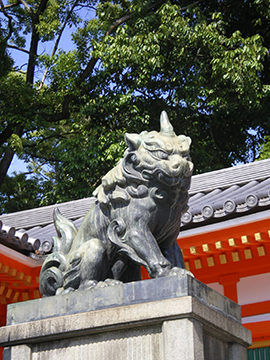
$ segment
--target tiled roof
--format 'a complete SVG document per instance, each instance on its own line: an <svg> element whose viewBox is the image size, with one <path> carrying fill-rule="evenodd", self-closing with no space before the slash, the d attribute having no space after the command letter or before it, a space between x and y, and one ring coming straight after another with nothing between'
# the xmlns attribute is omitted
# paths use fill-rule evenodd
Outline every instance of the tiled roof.
<svg viewBox="0 0 270 360"><path fill-rule="evenodd" d="M78 228L84 216L95 200L92 196L91 198L82 199L54 205L17 212L0 216L1 225L5 224L5 231L7 234L10 229L16 230L13 238L0 231L0 243L1 243L19 251L25 253L26 250L33 257L39 258L40 257L32 254L34 252L43 254L51 251L53 245L52 236L56 236L56 232L53 221L53 212L54 208L58 208L63 216L73 221ZM26 236L28 236L28 241L25 241Z"/></svg>
<svg viewBox="0 0 270 360"><path fill-rule="evenodd" d="M16 231L14 227L11 227L3 225L2 221L0 221L0 243L1 243L8 246L12 248L21 250L23 252L32 251L37 249L40 247L40 243L39 239L34 238L30 237L30 234L25 232L20 231Z"/></svg>
<svg viewBox="0 0 270 360"><path fill-rule="evenodd" d="M270 158L252 163L206 173L193 176L190 189L189 210L182 215L182 229L188 229L211 223L245 215L270 208ZM0 216L0 219L5 226L3 232L0 231L0 242L4 244L9 244L21 251L35 252L39 244L39 252L46 253L50 251L52 247L52 236L56 235L53 223L53 208L58 207L60 211L65 217L73 221L78 228L87 211L96 199L92 197L54 205ZM16 232L13 236L7 236L9 229L14 227L16 228Z"/></svg>
<svg viewBox="0 0 270 360"><path fill-rule="evenodd" d="M189 209L186 213L182 214L182 226L200 223L211 219L212 223L216 219L232 216L236 216L254 210L259 211L270 205L270 158L252 163L193 176L190 190Z"/></svg>

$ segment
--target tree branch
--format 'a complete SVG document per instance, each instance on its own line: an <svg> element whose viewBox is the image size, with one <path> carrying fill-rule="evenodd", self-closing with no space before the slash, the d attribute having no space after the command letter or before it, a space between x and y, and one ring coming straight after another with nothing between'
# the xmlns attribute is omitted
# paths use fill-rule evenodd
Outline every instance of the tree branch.
<svg viewBox="0 0 270 360"><path fill-rule="evenodd" d="M7 172L10 165L12 161L14 155L14 151L9 147L8 147L0 163L0 189L2 185Z"/></svg>
<svg viewBox="0 0 270 360"><path fill-rule="evenodd" d="M50 58L52 58L56 52L58 48L60 40L62 36L64 30L71 16L73 11L78 4L79 0L76 0L73 5L69 11L63 24L61 28L57 38L53 49L51 54ZM44 72L38 91L43 87L45 81L49 68L50 67L47 67Z"/></svg>
<svg viewBox="0 0 270 360"><path fill-rule="evenodd" d="M4 8L7 9L14 7L19 5L19 1L18 1L15 3L4 5Z"/></svg>
<svg viewBox="0 0 270 360"><path fill-rule="evenodd" d="M94 68L94 67L99 59L99 58L92 57L89 62L87 66L81 75L77 84L79 87L83 81L88 77ZM106 32L105 36L109 36L114 30L124 23L130 20L133 15L133 13L129 14L127 14L123 16L119 19L114 22L110 27L108 31ZM148 11L149 11L154 8L155 8L165 1L164 0L160 0L148 7Z"/></svg>
<svg viewBox="0 0 270 360"><path fill-rule="evenodd" d="M92 57L89 62L87 66L81 75L78 82L77 81L77 86L80 86L83 81L88 77L93 70L99 58L93 57ZM113 31L115 29L125 22L129 20L131 18L132 14L127 14L129 15L125 15L113 23L108 31L106 32L105 36L109 36Z"/></svg>
<svg viewBox="0 0 270 360"><path fill-rule="evenodd" d="M19 1L25 8L28 13L32 16L33 16L33 14L32 10L28 4L27 4L25 0L19 0Z"/></svg>
<svg viewBox="0 0 270 360"><path fill-rule="evenodd" d="M24 144L24 149L28 149L35 148L37 145L41 144L46 141L55 138L60 139L67 138L67 136L73 134L71 135L75 135L79 132L67 132L65 133L61 133L56 135L55 133L52 134L42 138L43 139L39 139L36 143L28 144Z"/></svg>
<svg viewBox="0 0 270 360"><path fill-rule="evenodd" d="M62 112L57 114L47 114L43 113L42 115L45 120L47 121L56 122L63 119L67 119L68 118L70 114L69 109L69 103L74 99L74 95L67 95L64 100L62 108ZM81 84L89 77L99 59L100 58L94 57L92 57L89 61L86 67L80 76L76 83L76 88L80 88ZM109 36L114 30L125 22L127 22L133 15L132 13L123 16L112 24L109 29L105 34L104 37ZM148 11L149 11L154 8L155 8L165 1L164 0L160 0L150 6L149 5Z"/></svg>
<svg viewBox="0 0 270 360"><path fill-rule="evenodd" d="M0 165L0 189L1 187L8 170L14 156L14 152L12 148L8 146L1 160ZM23 128L21 125L17 125L15 131L10 131L13 130L14 124L9 124L6 129L2 132L1 136L9 137L13 133L21 137L23 133Z"/></svg>
<svg viewBox="0 0 270 360"><path fill-rule="evenodd" d="M2 1L3 0L0 0L0 5L3 13L8 19L8 25L9 31L7 37L6 36L5 41L7 41L11 36L13 31L12 20L13 20L12 16L7 13L4 5Z"/></svg>
<svg viewBox="0 0 270 360"><path fill-rule="evenodd" d="M25 151L26 154L30 156L34 159L40 160L41 159L45 161L46 162L55 162L58 160L54 157L45 156L43 153L41 157L41 155L34 154L30 152Z"/></svg>
<svg viewBox="0 0 270 360"><path fill-rule="evenodd" d="M3 130L0 134L0 146L1 146L9 139L13 132L15 127L13 123L9 124L8 124L4 131Z"/></svg>
<svg viewBox="0 0 270 360"><path fill-rule="evenodd" d="M97 8L93 6L80 4L79 9L80 10L84 8L89 9L91 9L95 11L97 10Z"/></svg>
<svg viewBox="0 0 270 360"><path fill-rule="evenodd" d="M74 95L72 94L65 96L62 106L62 110L61 113L55 113L51 114L41 113L41 115L45 121L52 122L54 123L64 119L68 119L70 116L69 107L69 103L74 99Z"/></svg>
<svg viewBox="0 0 270 360"><path fill-rule="evenodd" d="M39 22L39 15L43 12L45 11L48 1L49 0L42 0L40 4L38 9L36 13L32 18L33 23L32 24L32 34L30 46L30 51L27 70L26 76L26 80L28 84L33 84L34 80L34 76L35 62L37 54L37 51L39 39L39 35L36 29L36 26ZM23 1L25 0L21 0L19 1Z"/></svg>
<svg viewBox="0 0 270 360"><path fill-rule="evenodd" d="M116 21L111 25L110 29L106 32L106 36L110 35L114 29L118 27L122 24L127 21L131 18L131 14L127 14L129 15L126 15Z"/></svg>
<svg viewBox="0 0 270 360"><path fill-rule="evenodd" d="M41 13L42 14L45 10L47 6L48 0L42 0L39 6L35 16L36 16L37 19L35 20L39 21L39 17Z"/></svg>
<svg viewBox="0 0 270 360"><path fill-rule="evenodd" d="M22 48L18 47L14 45L7 44L6 46L9 48L15 49L19 51L26 52L24 53L30 54L30 52L29 51Z"/></svg>

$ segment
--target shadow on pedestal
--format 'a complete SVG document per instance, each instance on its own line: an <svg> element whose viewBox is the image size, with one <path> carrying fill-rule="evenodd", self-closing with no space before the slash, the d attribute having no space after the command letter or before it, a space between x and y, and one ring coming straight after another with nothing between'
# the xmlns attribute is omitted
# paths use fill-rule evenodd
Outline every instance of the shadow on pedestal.
<svg viewBox="0 0 270 360"><path fill-rule="evenodd" d="M8 305L7 326L0 328L0 345L4 347L4 360L44 360L79 359L88 360L172 360L246 360L246 347L251 344L251 333L241 325L241 311L240 306L188 275L182 277L174 276L130 283L86 291L76 291L72 293Z"/></svg>

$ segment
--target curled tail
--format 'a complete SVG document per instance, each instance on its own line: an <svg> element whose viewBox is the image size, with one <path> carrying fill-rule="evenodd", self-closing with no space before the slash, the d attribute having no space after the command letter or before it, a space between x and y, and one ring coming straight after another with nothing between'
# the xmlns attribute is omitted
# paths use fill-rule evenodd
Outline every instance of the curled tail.
<svg viewBox="0 0 270 360"><path fill-rule="evenodd" d="M66 267L66 258L64 254L58 253L51 253L47 258L43 264L41 269L39 283L39 289L43 297L44 296L50 296L55 295L57 289L63 287L63 272Z"/></svg>
<svg viewBox="0 0 270 360"><path fill-rule="evenodd" d="M53 237L54 244L53 253L49 255L44 262L41 269L40 276L40 283L39 287L40 291L43 296L50 296L55 295L56 291L63 286L64 280L64 272L66 271L67 255L71 248L72 243L78 231L74 224L63 216L61 214L57 207L54 211L54 222L58 237L56 236Z"/></svg>
<svg viewBox="0 0 270 360"><path fill-rule="evenodd" d="M55 208L53 214L54 222L58 237L54 236L53 238L54 244L54 248L53 252L60 252L64 254L68 254L70 250L73 240L75 237L78 231L74 224L69 220L64 217L60 212L58 208Z"/></svg>

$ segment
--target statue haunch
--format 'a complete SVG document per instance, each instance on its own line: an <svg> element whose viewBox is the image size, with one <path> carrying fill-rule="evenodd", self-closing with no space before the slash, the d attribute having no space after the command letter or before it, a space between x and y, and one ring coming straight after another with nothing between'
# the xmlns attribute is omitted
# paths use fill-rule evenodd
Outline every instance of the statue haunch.
<svg viewBox="0 0 270 360"><path fill-rule="evenodd" d="M101 184L94 192L96 200L84 218L79 230L56 210L54 214L54 219L58 237L54 237L54 252L48 256L42 267L40 275L40 290L43 296L49 296L79 289L88 289L97 286L140 280L140 265L144 266L152 278L170 275L185 268L182 253L176 241L180 229L181 213L187 210L188 192L193 166L189 157L190 138L183 135L176 136L165 111L163 111L160 120L161 129L159 133L154 131L137 134L125 134L125 140L128 146L123 157L115 167L104 176Z"/></svg>

